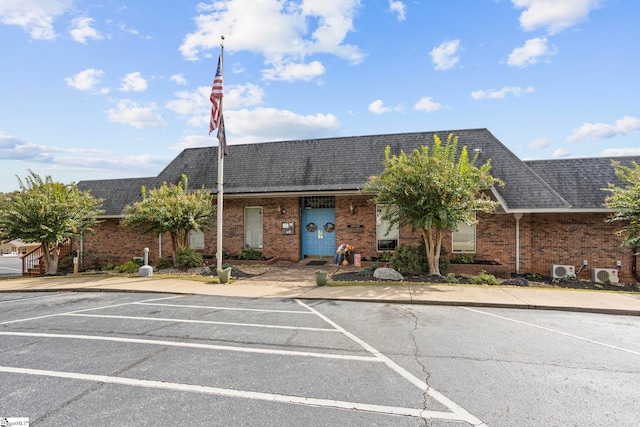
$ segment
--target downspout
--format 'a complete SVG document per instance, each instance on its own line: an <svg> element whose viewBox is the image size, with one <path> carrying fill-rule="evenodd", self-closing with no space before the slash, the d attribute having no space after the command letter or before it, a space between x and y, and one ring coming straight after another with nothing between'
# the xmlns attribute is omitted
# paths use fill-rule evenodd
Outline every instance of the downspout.
<svg viewBox="0 0 640 427"><path fill-rule="evenodd" d="M639 282L640 282L640 272L638 271L637 262L638 256L640 256L640 247L633 247L633 253L632 270L632 274L635 279Z"/></svg>
<svg viewBox="0 0 640 427"><path fill-rule="evenodd" d="M516 257L516 274L520 274L520 231L519 222L523 215L522 213L515 213L514 216L516 223L515 227L516 235L515 241L516 245L516 251L515 249Z"/></svg>
<svg viewBox="0 0 640 427"><path fill-rule="evenodd" d="M162 233L159 233L158 238L158 249L159 251L158 258L161 258L162 256Z"/></svg>

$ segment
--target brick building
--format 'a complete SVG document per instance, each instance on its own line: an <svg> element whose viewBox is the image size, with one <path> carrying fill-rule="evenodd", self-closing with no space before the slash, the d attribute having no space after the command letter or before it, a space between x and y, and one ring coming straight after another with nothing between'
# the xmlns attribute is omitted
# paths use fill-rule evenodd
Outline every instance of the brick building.
<svg viewBox="0 0 640 427"><path fill-rule="evenodd" d="M380 214L384 208L370 202L371 196L360 192L369 177L382 173L385 147L390 145L392 155L432 145L434 133L444 140L450 132L459 137L460 146L466 146L471 154L479 153L479 164L491 159L493 176L501 179L505 185L491 190L492 196L501 203L494 213L477 215L477 224L446 235L444 245L449 253L464 252L475 253L477 258L499 261L513 272L550 275L555 265L557 273L573 267L580 279L589 279L593 268L617 270L621 281L635 282L631 269L636 261L631 248L620 248L621 238L614 233L620 225L605 222L612 212L603 206L607 192L602 190L609 182L619 185L609 158L521 161L485 128L436 132L426 132L233 145L224 161L223 249L230 254L239 255L244 248L254 248L265 256L294 261L315 255L331 256L341 241L350 242L362 257L374 257L401 244L417 244L421 238L408 227L388 233ZM148 246L151 259L170 255L169 236L140 235L120 225L125 206L139 200L141 187L155 188L164 182L177 184L184 173L188 176L190 188L207 188L215 195L217 191L217 147L185 149L156 177L83 181L78 186L104 201L105 213L95 235L84 236L81 246L85 267L118 264L140 255ZM216 226L191 236L191 246L210 256L216 251ZM623 164L640 161L640 157L615 158Z"/></svg>

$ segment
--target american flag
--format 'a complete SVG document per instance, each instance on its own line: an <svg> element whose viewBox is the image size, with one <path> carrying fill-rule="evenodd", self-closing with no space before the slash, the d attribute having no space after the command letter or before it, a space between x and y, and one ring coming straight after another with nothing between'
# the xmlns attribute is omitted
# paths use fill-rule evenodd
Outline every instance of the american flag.
<svg viewBox="0 0 640 427"><path fill-rule="evenodd" d="M219 58L216 74L213 83L210 99L212 106L210 124L209 134L219 126L221 121L222 113L223 84L222 69L222 53Z"/></svg>

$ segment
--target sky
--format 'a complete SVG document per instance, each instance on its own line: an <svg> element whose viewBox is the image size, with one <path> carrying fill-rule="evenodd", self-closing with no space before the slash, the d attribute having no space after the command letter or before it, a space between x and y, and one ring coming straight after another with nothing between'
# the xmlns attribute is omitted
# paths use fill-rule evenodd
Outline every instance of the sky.
<svg viewBox="0 0 640 427"><path fill-rule="evenodd" d="M634 0L229 0L214 1L99 0L0 0L0 179L0 193L16 190L30 171L66 184L86 180L156 176L185 148L219 145L215 133L209 134L211 88L224 36L224 115L229 155L233 156L233 145L273 141L479 128L486 128L521 159L640 155L640 1Z"/></svg>

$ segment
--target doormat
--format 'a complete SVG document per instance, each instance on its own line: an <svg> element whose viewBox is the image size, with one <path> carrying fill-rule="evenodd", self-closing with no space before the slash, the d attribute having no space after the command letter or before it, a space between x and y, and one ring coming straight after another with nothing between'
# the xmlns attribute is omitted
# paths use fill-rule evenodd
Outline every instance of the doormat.
<svg viewBox="0 0 640 427"><path fill-rule="evenodd" d="M319 260L313 260L309 262L308 261L307 265L315 266L319 266L324 265L328 262L327 261Z"/></svg>

